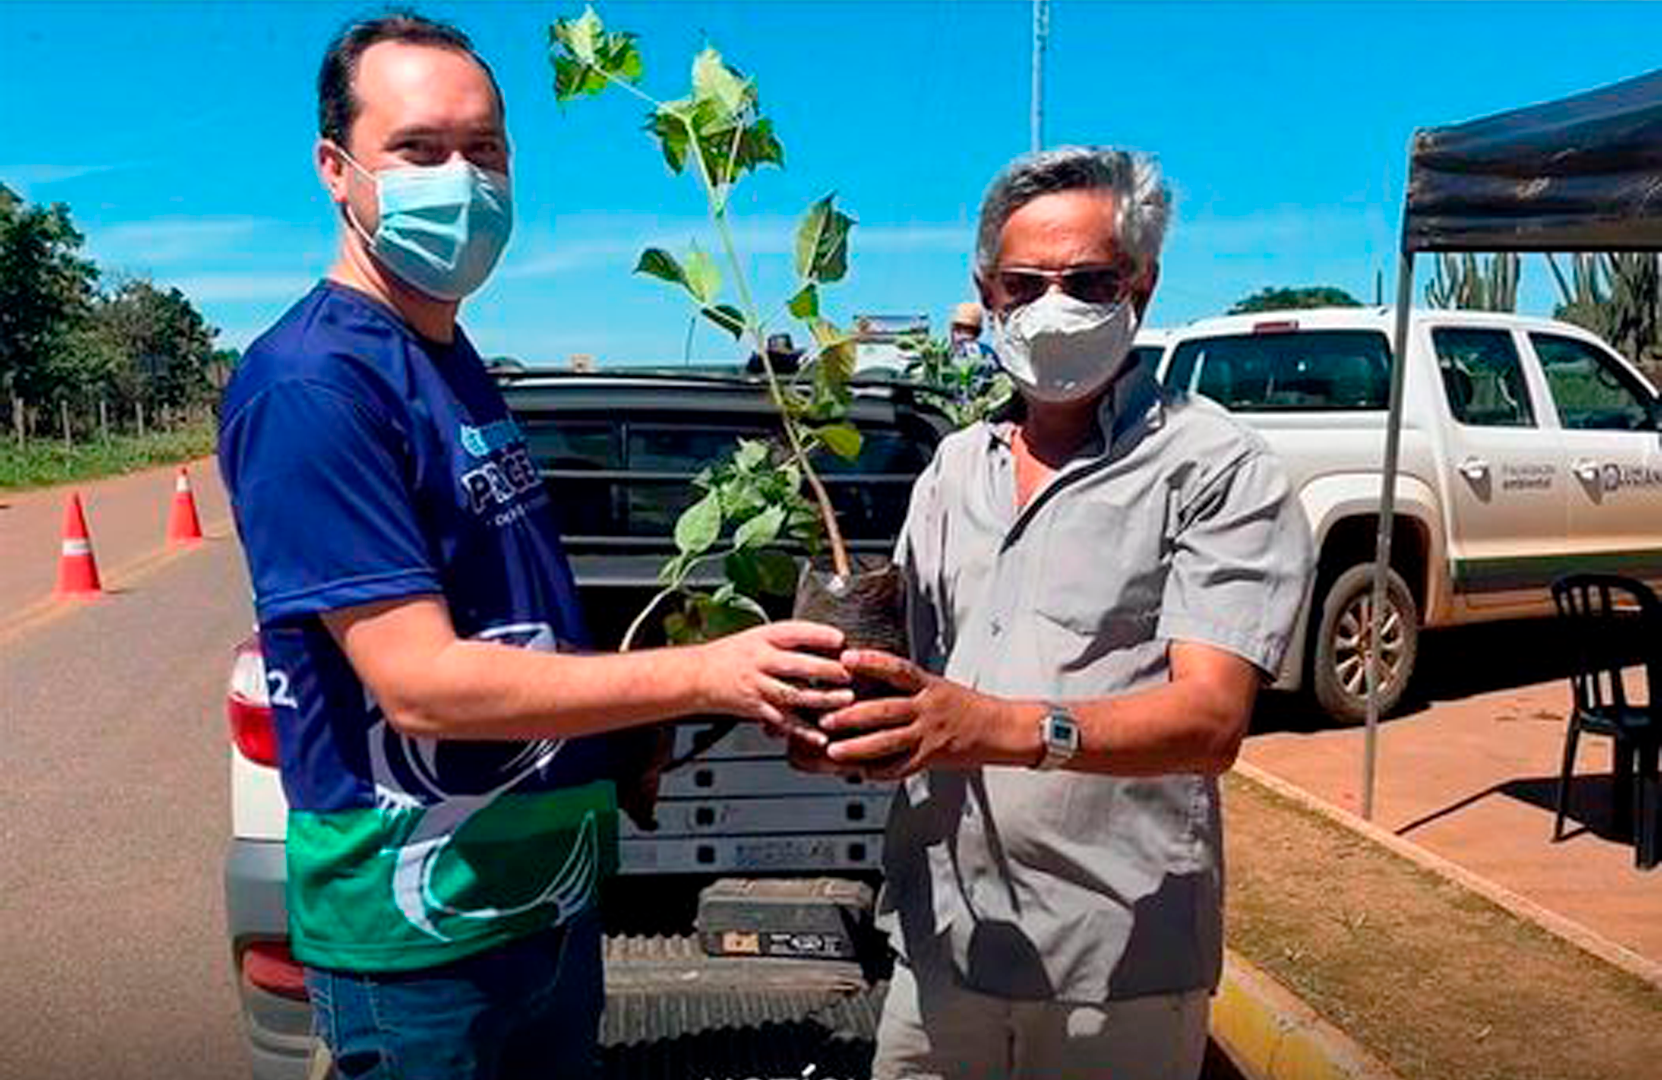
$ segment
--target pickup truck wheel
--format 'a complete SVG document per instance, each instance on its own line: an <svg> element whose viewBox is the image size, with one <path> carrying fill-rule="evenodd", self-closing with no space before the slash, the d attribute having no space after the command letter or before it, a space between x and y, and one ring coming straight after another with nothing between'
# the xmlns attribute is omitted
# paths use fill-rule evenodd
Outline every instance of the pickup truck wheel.
<svg viewBox="0 0 1662 1080"><path fill-rule="evenodd" d="M1324 597L1313 660L1312 683L1317 704L1332 718L1348 725L1365 723L1367 707L1367 664L1373 651L1370 647L1373 563L1351 566L1332 583ZM1401 701L1416 661L1419 628L1417 607L1405 582L1394 570L1386 571L1386 607L1380 638L1383 682L1379 690L1380 716L1386 716Z"/></svg>

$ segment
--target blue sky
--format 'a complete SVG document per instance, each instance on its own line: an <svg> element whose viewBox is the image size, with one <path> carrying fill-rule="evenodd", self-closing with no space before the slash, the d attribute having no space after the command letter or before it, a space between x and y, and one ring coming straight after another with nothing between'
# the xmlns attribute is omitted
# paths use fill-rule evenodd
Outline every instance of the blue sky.
<svg viewBox="0 0 1662 1080"><path fill-rule="evenodd" d="M1370 302L1380 268L1389 299L1407 142L1414 127L1452 123L1637 75L1657 66L1662 7L1643 3L1123 3L1053 0L1046 70L1046 142L1123 144L1159 154L1178 199L1150 324L1168 326L1215 313L1263 286L1337 285ZM0 179L32 201L67 203L103 268L183 288L233 347L251 340L328 267L335 244L335 219L312 171L315 69L328 38L345 21L380 8L358 3L0 3ZM1029 142L1030 5L1027 1L633 3L597 4L610 26L639 33L647 67L644 87L660 99L684 95L692 56L707 41L755 79L786 150L786 169L761 173L742 184L733 211L761 296L775 306L785 298L793 220L813 199L831 190L856 218L851 276L827 297L831 314L927 312L939 329L951 304L967 297L974 214L988 179ZM504 88L515 155L516 235L494 280L464 308L463 321L483 352L555 364L580 351L609 364L681 361L689 312L661 285L629 274L642 246L709 243L694 183L667 174L634 101L619 94L557 108L545 49L548 24L580 3L416 3L417 9L459 23L493 65ZM1520 308L1548 313L1556 295L1545 267L1532 259L1525 266ZM718 331L701 326L692 343L697 359L729 359L734 349Z"/></svg>

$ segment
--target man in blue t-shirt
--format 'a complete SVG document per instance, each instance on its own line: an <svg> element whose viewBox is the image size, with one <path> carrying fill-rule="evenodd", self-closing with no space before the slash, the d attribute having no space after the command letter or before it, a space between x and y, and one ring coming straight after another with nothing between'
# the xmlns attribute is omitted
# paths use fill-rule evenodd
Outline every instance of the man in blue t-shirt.
<svg viewBox="0 0 1662 1080"><path fill-rule="evenodd" d="M476 351L456 323L458 304L492 272L512 222L503 103L491 72L458 30L411 15L394 15L350 26L330 46L320 71L317 170L341 217L341 253L327 277L249 348L223 402L220 453L253 583L288 802L288 905L294 954L304 963L319 1030L340 1076L478 1078L579 1076L591 1067L602 997L595 887L614 850L616 801L602 735L687 714L719 712L785 727L788 711L848 704L838 631L805 623L778 623L701 646L619 655L590 655L546 488Z"/></svg>

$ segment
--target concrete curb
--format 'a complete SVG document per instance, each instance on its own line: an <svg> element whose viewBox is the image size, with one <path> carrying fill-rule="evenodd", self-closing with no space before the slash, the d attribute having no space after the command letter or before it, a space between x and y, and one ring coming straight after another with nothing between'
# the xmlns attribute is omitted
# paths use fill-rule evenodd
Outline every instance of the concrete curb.
<svg viewBox="0 0 1662 1080"><path fill-rule="evenodd" d="M1427 870L1480 895L1510 913L1656 987L1662 989L1662 965L1651 960L1512 891L1319 798L1289 782L1247 762L1237 761L1233 770L1247 780L1356 833Z"/></svg>
<svg viewBox="0 0 1662 1080"><path fill-rule="evenodd" d="M1210 1035L1246 1080L1397 1080L1395 1074L1348 1036L1328 1022L1271 977L1235 953L1226 951L1224 974L1211 1008Z"/></svg>

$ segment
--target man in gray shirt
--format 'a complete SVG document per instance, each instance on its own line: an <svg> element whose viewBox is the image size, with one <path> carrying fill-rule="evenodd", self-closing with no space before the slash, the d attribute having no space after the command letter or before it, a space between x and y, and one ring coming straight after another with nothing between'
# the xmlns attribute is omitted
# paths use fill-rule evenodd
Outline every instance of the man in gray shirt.
<svg viewBox="0 0 1662 1080"><path fill-rule="evenodd" d="M1018 158L991 186L982 206L975 271L998 359L1020 390L1011 413L949 436L916 487L897 555L909 579L913 660L860 650L843 654L849 672L888 681L898 696L857 704L824 718L834 760L907 777L889 821L881 918L901 956L885 1008L874 1069L877 1076L1193 1078L1204 1054L1208 996L1221 972L1222 841L1217 777L1234 762L1260 683L1277 669L1312 571L1307 525L1280 466L1259 438L1209 401L1163 392L1150 369L1126 360L1157 280L1170 197L1152 158L1119 150L1067 148Z"/></svg>

